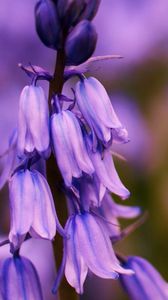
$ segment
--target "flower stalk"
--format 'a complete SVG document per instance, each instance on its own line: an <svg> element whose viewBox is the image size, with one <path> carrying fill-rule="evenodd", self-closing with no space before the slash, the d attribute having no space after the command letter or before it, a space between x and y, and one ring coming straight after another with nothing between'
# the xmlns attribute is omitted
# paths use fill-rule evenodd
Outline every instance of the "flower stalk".
<svg viewBox="0 0 168 300"><path fill-rule="evenodd" d="M64 224L67 218L67 208L65 198L63 192L59 188L59 184L57 185L62 180L61 175L59 170L56 166L55 160L53 155L51 155L47 162L47 174L48 182L55 200L59 198L60 201L55 201L55 205L58 212L61 212L61 215L59 217L62 224ZM61 94L64 82L65 57L64 50L58 50L57 53L55 67L54 71L53 78L50 82L49 87L49 93L48 97L49 107L51 106L51 100L53 95L57 94ZM63 279L58 292L57 293L57 300L63 300L68 298L70 300L75 300L80 299L78 295L72 287L68 284L64 278ZM54 245L54 251L57 269L61 263L62 259L62 238L57 234L56 241L56 245Z"/></svg>

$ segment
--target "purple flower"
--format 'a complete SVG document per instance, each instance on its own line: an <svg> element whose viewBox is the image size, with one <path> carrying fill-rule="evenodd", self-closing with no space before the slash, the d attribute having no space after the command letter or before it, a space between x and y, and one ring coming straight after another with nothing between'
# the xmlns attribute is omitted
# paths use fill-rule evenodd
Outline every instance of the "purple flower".
<svg viewBox="0 0 168 300"><path fill-rule="evenodd" d="M128 258L128 260L124 265L125 267L130 268L134 270L135 274L131 276L127 276L123 275L121 276L121 280L124 286L130 297L130 299L135 300L151 300L155 299L160 300L167 300L168 298L168 285L164 280L157 270L146 260L140 257L135 257L133 256Z"/></svg>
<svg viewBox="0 0 168 300"><path fill-rule="evenodd" d="M65 250L66 254L65 269L65 274L66 278L70 285L74 287L77 293L83 293L83 285L87 275L89 269L98 276L102 278L108 278L117 279L119 275L118 273L128 274L132 274L132 270L127 270L121 267L118 261L112 248L111 242L109 237L107 233L104 229L99 218L92 215L86 212L71 216L67 222L66 226L67 234L70 237L65 240Z"/></svg>
<svg viewBox="0 0 168 300"><path fill-rule="evenodd" d="M75 93L78 106L84 118L90 127L93 133L93 130L100 141L101 140L106 146L110 142L113 137L116 141L124 142L128 142L128 135L126 129L122 125L117 116L114 110L111 102L104 87L97 79L91 77L77 83Z"/></svg>
<svg viewBox="0 0 168 300"><path fill-rule="evenodd" d="M52 139L57 162L65 182L67 186L72 186L72 178L74 177L78 178L82 176L82 171L90 175L94 172L94 169L91 161L88 155L85 144L83 138L81 129L77 119L73 113L67 110L68 111L63 111L58 114L54 113L51 118L51 127Z"/></svg>
<svg viewBox="0 0 168 300"><path fill-rule="evenodd" d="M80 202L83 208L87 211L88 211L90 207L99 206L101 205L101 202L106 192L106 188L100 181L95 173L91 176L93 177L86 176L82 176L79 180L74 181L73 184L77 190L78 191L78 195L77 196L80 200Z"/></svg>
<svg viewBox="0 0 168 300"><path fill-rule="evenodd" d="M52 240L56 233L56 222L60 226L58 222L56 214L52 195L48 184L44 176L42 176L39 172L35 170L31 171L27 170L21 170L14 174L9 184L10 194L11 225L9 237L10 241L16 249L20 246L28 232L35 237L39 237L48 239Z"/></svg>
<svg viewBox="0 0 168 300"><path fill-rule="evenodd" d="M118 236L120 233L120 225L118 220L119 218L130 219L138 217L140 215L141 211L139 207L134 207L122 205L117 204L112 198L110 194L107 191L102 201L101 206L97 208L95 206L94 210L96 213L103 217L106 221L104 224L106 228L108 231L110 237Z"/></svg>
<svg viewBox="0 0 168 300"><path fill-rule="evenodd" d="M130 196L130 192L128 190L122 183L116 171L112 156L110 152L111 151L105 150L102 158L102 154L99 150L95 152L91 151L91 142L89 138L87 138L89 154L95 170L95 172L101 184L108 189L108 190L124 199L128 198Z"/></svg>
<svg viewBox="0 0 168 300"><path fill-rule="evenodd" d="M2 299L7 300L15 299L22 300L42 300L43 298L39 279L35 268L31 262L27 259L23 257L17 256L18 257L9 258L5 260L2 266L1 273L1 293Z"/></svg>
<svg viewBox="0 0 168 300"><path fill-rule="evenodd" d="M50 142L49 135L49 115L47 99L45 97L44 92L42 88L37 86L32 85L30 86L26 86L23 90L20 97L19 110L18 133L18 154L22 157L26 153L31 153L35 150L41 155L48 158L49 152L49 146Z"/></svg>

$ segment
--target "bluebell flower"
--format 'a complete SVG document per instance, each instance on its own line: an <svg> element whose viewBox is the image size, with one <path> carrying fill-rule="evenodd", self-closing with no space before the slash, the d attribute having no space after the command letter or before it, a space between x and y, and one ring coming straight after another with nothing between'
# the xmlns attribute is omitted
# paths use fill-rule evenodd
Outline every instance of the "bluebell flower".
<svg viewBox="0 0 168 300"><path fill-rule="evenodd" d="M38 275L35 268L31 262L31 261L26 258L18 256L15 257L7 259L3 262L1 272L0 270L1 276L1 299L6 300L16 299L19 300L43 300L42 292Z"/></svg>
<svg viewBox="0 0 168 300"><path fill-rule="evenodd" d="M78 178L82 176L82 171L90 175L94 172L94 169L91 161L88 155L86 147L83 138L81 129L78 120L72 112L67 110L68 111L63 111L59 113L54 113L51 118L51 129L52 139L54 150L56 156L57 162L63 177L66 185L69 187L72 185L72 178L74 177Z"/></svg>
<svg viewBox="0 0 168 300"><path fill-rule="evenodd" d="M18 153L21 158L25 153L32 153L35 149L41 156L48 157L49 153L50 138L49 137L49 117L48 104L44 92L42 88L38 86L31 85L25 87L22 92L20 98L19 109L18 132Z"/></svg>
<svg viewBox="0 0 168 300"><path fill-rule="evenodd" d="M27 233L34 237L39 237L51 240L53 239L56 233L56 223L61 230L61 226L58 221L55 209L52 195L48 184L44 176L35 170L31 171L27 170L20 170L13 175L9 184L10 198L11 224L9 239L15 249L19 248L21 244L24 240Z"/></svg>
<svg viewBox="0 0 168 300"><path fill-rule="evenodd" d="M168 298L168 285L163 278L155 268L146 260L140 257L132 256L128 258L128 260L124 264L125 267L130 268L134 270L135 274L131 276L126 276L122 275L121 278L122 283L127 291L130 298L130 299L135 300L155 300L153 299L162 300L167 300Z"/></svg>
<svg viewBox="0 0 168 300"><path fill-rule="evenodd" d="M91 142L90 137L87 137L87 142L89 154L95 170L95 174L96 174L101 184L110 191L115 194L119 196L123 199L129 198L130 194L130 193L127 188L123 185L116 171L112 156L110 152L111 151L105 150L102 154L99 150L99 149L95 152L92 151L91 146L92 146ZM102 195L104 195L103 192Z"/></svg>
<svg viewBox="0 0 168 300"><path fill-rule="evenodd" d="M111 242L107 232L104 229L98 217L94 216L90 213L84 212L83 214L79 213L70 217L67 222L66 227L67 235L70 237L65 240L65 274L66 278L70 285L74 287L77 293L83 293L83 285L87 275L88 269L98 276L102 278L109 278L116 279L119 277L119 273L128 274L132 274L132 270L127 270L120 266L119 262L115 255L114 251L112 248Z"/></svg>
<svg viewBox="0 0 168 300"><path fill-rule="evenodd" d="M92 77L83 80L77 83L75 93L78 106L84 118L93 132L95 133L99 140L103 142L107 146L111 141L113 139L124 143L129 141L128 134L125 128L121 123L114 110L110 99L108 96L106 91L102 84L96 79Z"/></svg>

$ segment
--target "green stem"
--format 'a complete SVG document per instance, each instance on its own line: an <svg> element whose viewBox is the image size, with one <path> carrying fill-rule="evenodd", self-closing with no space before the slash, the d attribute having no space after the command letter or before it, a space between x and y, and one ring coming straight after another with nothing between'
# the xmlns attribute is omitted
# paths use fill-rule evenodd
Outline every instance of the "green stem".
<svg viewBox="0 0 168 300"><path fill-rule="evenodd" d="M55 160L53 153L47 162L47 176L51 191L55 200L55 204L58 215L61 222L64 225L68 217L66 203L64 195L59 188L59 184L62 180L62 178ZM64 50L57 51L57 56L55 66L53 78L50 83L48 101L49 99L49 106L51 109L51 99L54 94L59 94L62 92L64 81L65 58ZM67 299L72 300L77 300L78 298L77 294L76 294L74 288L73 290L64 278L59 290L59 295L57 296L57 300L63 300ZM62 239L57 233L56 237L56 241L54 244L54 250L56 261L57 268L61 264L63 249L63 244Z"/></svg>

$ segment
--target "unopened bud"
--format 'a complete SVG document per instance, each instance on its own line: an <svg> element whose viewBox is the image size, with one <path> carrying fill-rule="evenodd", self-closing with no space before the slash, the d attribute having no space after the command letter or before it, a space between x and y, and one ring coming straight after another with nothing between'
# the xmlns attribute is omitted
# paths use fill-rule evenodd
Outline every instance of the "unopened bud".
<svg viewBox="0 0 168 300"><path fill-rule="evenodd" d="M61 29L59 20L56 8L56 6L52 0L39 0L35 7L35 13L36 29L39 36L41 40L47 47L52 48L57 50L60 46L61 42Z"/></svg>
<svg viewBox="0 0 168 300"><path fill-rule="evenodd" d="M86 4L85 5L85 0L58 0L57 3L57 11L63 27L67 29L73 25L77 23L80 16L84 11Z"/></svg>
<svg viewBox="0 0 168 300"><path fill-rule="evenodd" d="M67 65L78 65L86 61L93 53L95 49L97 40L97 34L94 27L89 21L85 20L82 21L76 25L69 35L66 41L65 48L66 57L67 61L66 60Z"/></svg>
<svg viewBox="0 0 168 300"><path fill-rule="evenodd" d="M81 19L85 19L92 20L96 14L99 7L100 1L101 0L85 0L85 9L81 17Z"/></svg>

